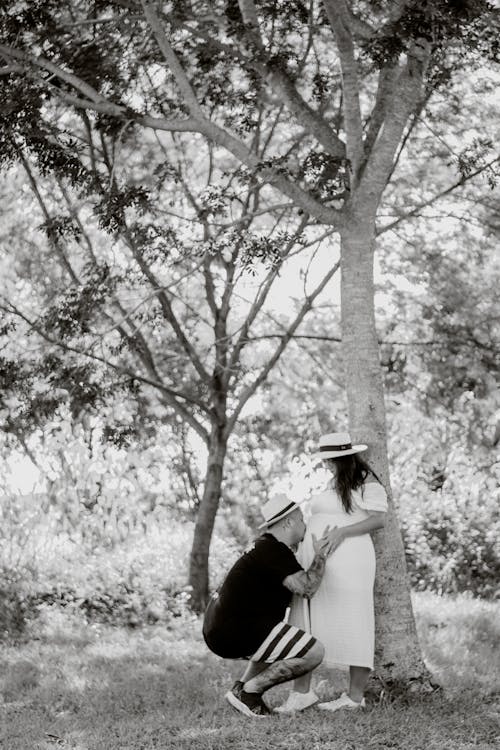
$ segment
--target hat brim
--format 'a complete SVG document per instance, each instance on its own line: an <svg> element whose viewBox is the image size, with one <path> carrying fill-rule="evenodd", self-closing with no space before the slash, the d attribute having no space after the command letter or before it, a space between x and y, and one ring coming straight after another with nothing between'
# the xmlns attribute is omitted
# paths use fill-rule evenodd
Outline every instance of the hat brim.
<svg viewBox="0 0 500 750"><path fill-rule="evenodd" d="M278 522L284 518L291 513L297 510L301 504L307 500L305 499L298 501L294 501L295 507L289 509L281 515L269 521L266 521L257 527L259 529L267 527L271 525L271 526Z"/></svg>
<svg viewBox="0 0 500 750"><path fill-rule="evenodd" d="M355 445L350 449L339 451L324 451L313 454L312 458L315 460L323 460L329 458L336 458L344 456L352 455L367 450L368 446L363 444Z"/></svg>

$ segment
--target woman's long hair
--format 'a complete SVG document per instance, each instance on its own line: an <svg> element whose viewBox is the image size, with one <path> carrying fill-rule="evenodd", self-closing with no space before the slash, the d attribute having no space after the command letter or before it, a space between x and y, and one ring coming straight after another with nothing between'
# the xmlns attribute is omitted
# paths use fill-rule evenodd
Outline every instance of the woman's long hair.
<svg viewBox="0 0 500 750"><path fill-rule="evenodd" d="M357 489L363 485L368 476L372 476L376 481L380 481L371 467L357 454L352 454L347 456L331 459L327 459L327 464L331 464L331 469L334 470L333 464L335 463L337 467L335 485L342 502L345 512L352 513L352 491Z"/></svg>

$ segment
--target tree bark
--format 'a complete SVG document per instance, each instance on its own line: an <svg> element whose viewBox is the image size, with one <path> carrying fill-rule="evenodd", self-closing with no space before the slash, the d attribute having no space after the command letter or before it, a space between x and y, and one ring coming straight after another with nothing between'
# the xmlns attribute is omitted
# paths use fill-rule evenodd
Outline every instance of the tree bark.
<svg viewBox="0 0 500 750"><path fill-rule="evenodd" d="M341 231L341 305L342 343L351 432L354 440L364 442L370 446L368 460L385 486L389 497L389 509L386 527L375 534L375 544L377 556L377 571L375 591L376 642L375 675L385 684L407 683L411 680L422 682L429 677L422 658L414 620L403 543L391 496L387 448L386 421L383 384L375 319L373 267L375 243L375 211L362 207L354 214L349 215Z"/></svg>
<svg viewBox="0 0 500 750"><path fill-rule="evenodd" d="M203 611L208 601L209 591L209 549L221 493L224 463L227 447L227 437L223 426L215 424L212 428L208 449L207 468L203 493L196 520L190 557L189 578L189 583L192 588L191 595L191 606L194 611L199 612Z"/></svg>

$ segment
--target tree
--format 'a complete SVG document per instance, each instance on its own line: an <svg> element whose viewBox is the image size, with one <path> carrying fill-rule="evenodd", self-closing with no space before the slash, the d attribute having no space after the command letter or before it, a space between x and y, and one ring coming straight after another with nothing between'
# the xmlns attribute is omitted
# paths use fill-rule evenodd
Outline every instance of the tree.
<svg viewBox="0 0 500 750"><path fill-rule="evenodd" d="M1 363L4 407L17 398L19 409L4 409L4 430L20 440L65 403L75 419L115 399L132 395L136 403L133 424L110 420L105 437L124 444L155 420L169 425L178 445L196 518L190 573L194 603L201 608L208 592L208 552L222 485L227 445L244 407L274 367L314 303L338 269L338 261L320 271L319 280L309 284L305 270L304 296L279 322L279 334L268 341L265 335L268 320L267 300L286 265L300 252L314 264L315 249L328 235L307 218L270 204L263 187L233 171L208 168L190 148L178 150L174 141L151 143L144 162L136 159L132 175L126 173L138 146L134 133L105 132L87 122L67 121L64 128L76 139L89 138L89 152L68 156L78 178L67 184L67 160L44 176L26 145L16 145L16 152L34 199L24 203L22 216L15 216L9 237L11 274L0 304L7 318L4 332L9 342ZM189 454L189 432L207 446L207 469L200 495ZM32 215L38 214L44 223L34 231ZM32 255L34 244L40 257Z"/></svg>
<svg viewBox="0 0 500 750"><path fill-rule="evenodd" d="M403 149L434 91L445 91L453 72L480 55L496 59L498 18L489 2L438 0L426 3L330 0L308 4L242 0L159 4L129 0L71 4L68 10L57 0L47 3L36 2L28 13L13 2L4 16L4 40L0 46L9 101L15 100L21 129L38 118L54 127L53 108L61 106L136 128L182 133L195 133L232 156L260 184L267 184L280 193L296 211L339 232L341 243L342 344L352 437L371 444L371 461L389 489L384 402L373 301L373 261L377 232L376 215ZM420 679L425 673L418 646L404 570L403 547L393 513L379 547L378 644L382 652L378 668L383 676ZM220 358L218 364L223 373L228 363ZM6 122L3 132L11 133L11 122ZM260 151L263 140L267 145L265 158ZM8 134L4 140L4 151L9 151Z"/></svg>

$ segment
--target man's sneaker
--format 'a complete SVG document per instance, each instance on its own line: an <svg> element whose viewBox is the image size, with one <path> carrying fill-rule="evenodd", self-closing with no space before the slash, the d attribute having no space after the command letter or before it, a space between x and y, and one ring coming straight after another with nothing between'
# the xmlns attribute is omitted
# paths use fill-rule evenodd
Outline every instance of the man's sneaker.
<svg viewBox="0 0 500 750"><path fill-rule="evenodd" d="M319 698L312 690L306 693L302 693L294 691L291 692L284 704L275 708L274 711L280 713L292 713L304 710L318 702Z"/></svg>
<svg viewBox="0 0 500 750"><path fill-rule="evenodd" d="M366 706L364 697L360 702L353 701L344 691L339 698L333 701L319 703L317 707L322 710L333 712L342 709L346 709L350 710L362 708Z"/></svg>
<svg viewBox="0 0 500 750"><path fill-rule="evenodd" d="M264 702L261 695L256 693L249 693L244 691L243 686L244 682L236 681L231 690L226 693L225 698L235 709L247 716L251 717L264 718L271 713L269 709Z"/></svg>

